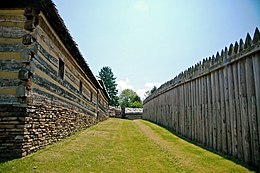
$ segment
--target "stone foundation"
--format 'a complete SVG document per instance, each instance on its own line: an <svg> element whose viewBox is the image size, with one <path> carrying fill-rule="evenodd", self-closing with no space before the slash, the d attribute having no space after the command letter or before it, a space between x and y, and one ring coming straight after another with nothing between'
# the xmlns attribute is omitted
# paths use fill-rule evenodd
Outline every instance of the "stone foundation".
<svg viewBox="0 0 260 173"><path fill-rule="evenodd" d="M22 155L22 151L24 140L24 131L25 121L27 113L26 112L26 108L12 106L6 105L1 105L0 108L0 158L12 158L21 157Z"/></svg>
<svg viewBox="0 0 260 173"><path fill-rule="evenodd" d="M0 151L0 158L15 158L24 156L33 152L39 149L56 142L69 136L92 125L96 124L99 120L103 120L107 117L100 117L98 120L97 116L87 114L87 113L78 112L64 107L56 107L49 105L39 105L25 108L21 108L13 106L0 107Z"/></svg>

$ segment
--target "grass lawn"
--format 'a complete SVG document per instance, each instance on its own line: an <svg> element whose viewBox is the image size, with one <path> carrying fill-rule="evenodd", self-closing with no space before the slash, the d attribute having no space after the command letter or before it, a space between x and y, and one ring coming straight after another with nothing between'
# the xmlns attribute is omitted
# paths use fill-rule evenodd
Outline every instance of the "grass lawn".
<svg viewBox="0 0 260 173"><path fill-rule="evenodd" d="M68 138L30 155L26 157L3 163L0 163L0 172L45 172L49 173L53 172L57 173L72 172L122 172L173 172L250 172L248 169L222 157L187 142L177 137L165 129L152 123L141 120L134 120L134 121L118 119L110 119L105 121L78 133Z"/></svg>

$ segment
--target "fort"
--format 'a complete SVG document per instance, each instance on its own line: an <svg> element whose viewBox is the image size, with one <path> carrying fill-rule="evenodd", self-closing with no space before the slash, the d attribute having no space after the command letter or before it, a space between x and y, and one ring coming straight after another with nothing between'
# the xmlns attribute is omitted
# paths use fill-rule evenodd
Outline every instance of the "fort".
<svg viewBox="0 0 260 173"><path fill-rule="evenodd" d="M205 59L181 73L173 79L165 83L144 101L144 105L143 118L154 122L160 124L173 130L178 134L186 138L202 145L212 150L219 152L237 159L249 165L260 166L260 84L260 36L258 28L256 28L253 39L248 33L244 42L242 39L234 44L230 44L229 48L226 47L215 55Z"/></svg>
<svg viewBox="0 0 260 173"><path fill-rule="evenodd" d="M1 4L0 15L0 158L15 158L24 156L73 134L78 131L82 130L107 118L107 114L109 98L103 83L96 79L80 52L76 44L68 31L51 0L42 0L38 1L30 0L20 1L16 0L8 1L4 0Z"/></svg>
<svg viewBox="0 0 260 173"><path fill-rule="evenodd" d="M109 113L114 117L122 114L115 108L108 113L109 96L102 81L98 80L93 74L66 27L55 6L51 0L2 0L0 11L0 158L17 158L25 156L108 118ZM165 83L152 94L144 100L143 115L138 110L131 118L143 118L165 126L181 136L207 148L239 160L249 165L260 167L260 34L257 27L252 39L248 33L245 39L230 45L211 57L205 59L181 73L173 79Z"/></svg>

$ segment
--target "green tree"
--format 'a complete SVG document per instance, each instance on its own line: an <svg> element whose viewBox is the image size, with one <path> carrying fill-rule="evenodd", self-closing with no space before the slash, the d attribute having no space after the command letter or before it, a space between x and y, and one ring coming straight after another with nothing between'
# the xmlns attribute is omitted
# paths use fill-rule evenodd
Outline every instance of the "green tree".
<svg viewBox="0 0 260 173"><path fill-rule="evenodd" d="M149 92L149 90L145 92L145 97L147 97L152 94L157 90L157 87L155 85Z"/></svg>
<svg viewBox="0 0 260 173"><path fill-rule="evenodd" d="M104 84L106 87L108 93L110 97L110 101L109 105L114 106L118 106L119 104L118 99L119 99L117 95L118 94L118 90L116 88L117 84L116 83L116 76L115 78L111 68L106 66L107 67L104 67L100 70L99 75L99 76L104 83Z"/></svg>
<svg viewBox="0 0 260 173"><path fill-rule="evenodd" d="M153 94L157 89L157 87L155 86L151 89L150 93Z"/></svg>
<svg viewBox="0 0 260 173"><path fill-rule="evenodd" d="M119 97L119 103L122 108L126 107L137 108L141 108L142 106L142 102L140 98L135 91L134 91L130 89L127 89L123 90Z"/></svg>

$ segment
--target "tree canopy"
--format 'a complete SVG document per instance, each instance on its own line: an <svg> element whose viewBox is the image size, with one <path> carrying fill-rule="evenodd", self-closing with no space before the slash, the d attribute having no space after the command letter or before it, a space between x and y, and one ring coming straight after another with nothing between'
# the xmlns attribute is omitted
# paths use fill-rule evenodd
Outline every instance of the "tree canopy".
<svg viewBox="0 0 260 173"><path fill-rule="evenodd" d="M145 96L147 97L152 94L157 90L157 87L155 85L152 89L145 92Z"/></svg>
<svg viewBox="0 0 260 173"><path fill-rule="evenodd" d="M142 106L142 102L140 98L137 94L136 92L131 89L126 89L124 90L123 90L119 97L119 103L121 107L139 108L143 107Z"/></svg>
<svg viewBox="0 0 260 173"><path fill-rule="evenodd" d="M104 67L100 70L99 75L99 76L104 83L105 86L109 95L110 99L109 105L113 106L117 106L119 105L118 98L117 93L118 95L118 90L116 88L117 84L116 83L116 76L115 78L111 68L107 66L105 67Z"/></svg>

